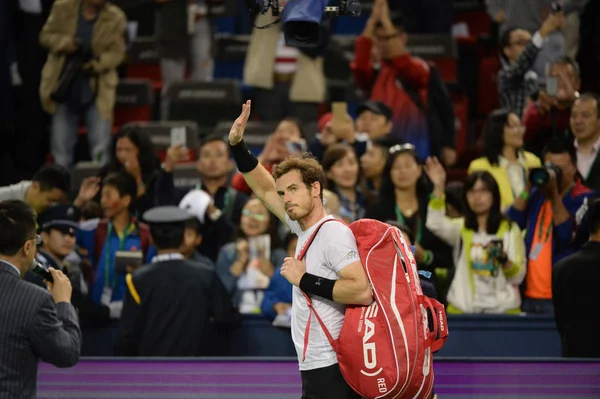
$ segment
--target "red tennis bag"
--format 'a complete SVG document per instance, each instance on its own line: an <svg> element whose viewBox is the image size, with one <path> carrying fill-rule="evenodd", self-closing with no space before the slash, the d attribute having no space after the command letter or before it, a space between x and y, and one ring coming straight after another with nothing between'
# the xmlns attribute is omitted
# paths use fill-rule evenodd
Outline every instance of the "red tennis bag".
<svg viewBox="0 0 600 399"><path fill-rule="evenodd" d="M432 355L444 345L448 335L448 331L444 306L434 299L423 295L413 253L404 239L401 231L397 228L375 220L362 219L349 225L356 238L360 258L373 290L374 302L369 306L347 306L344 322L338 339L334 340L326 327L312 306L311 299L305 294L310 309L321 326L337 355L341 371L348 384L358 393L367 399L383 398L387 399L396 398L426 399L431 396L434 380ZM327 222L343 222L330 218L320 225L302 248L299 259L303 259L310 245L322 225ZM310 318L305 333L305 352L308 341Z"/></svg>

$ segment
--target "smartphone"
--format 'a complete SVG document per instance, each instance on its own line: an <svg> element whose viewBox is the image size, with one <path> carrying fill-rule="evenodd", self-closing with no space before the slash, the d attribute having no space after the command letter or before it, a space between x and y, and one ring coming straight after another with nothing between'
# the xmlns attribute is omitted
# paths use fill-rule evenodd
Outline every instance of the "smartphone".
<svg viewBox="0 0 600 399"><path fill-rule="evenodd" d="M44 280L52 283L53 282L53 278L50 272L40 263L36 261L35 260L33 267L31 271L39 276Z"/></svg>
<svg viewBox="0 0 600 399"><path fill-rule="evenodd" d="M547 76L546 79L546 85L545 83L546 88L546 92L548 96L552 97L556 97L558 90L558 78L553 76Z"/></svg>
<svg viewBox="0 0 600 399"><path fill-rule="evenodd" d="M171 147L186 146L187 142L187 135L186 128L184 127L173 127L170 132L171 136Z"/></svg>
<svg viewBox="0 0 600 399"><path fill-rule="evenodd" d="M127 267L129 266L135 269L143 265L143 255L142 251L117 251L115 254L114 263L115 271L120 274L124 275L128 273Z"/></svg>
<svg viewBox="0 0 600 399"><path fill-rule="evenodd" d="M288 141L287 143L287 147L290 154L303 153L307 151L307 145L305 139L301 139L297 141Z"/></svg>
<svg viewBox="0 0 600 399"><path fill-rule="evenodd" d="M332 109L333 121L338 123L342 123L345 122L347 114L348 114L347 109L347 103L345 102L333 102L332 105Z"/></svg>

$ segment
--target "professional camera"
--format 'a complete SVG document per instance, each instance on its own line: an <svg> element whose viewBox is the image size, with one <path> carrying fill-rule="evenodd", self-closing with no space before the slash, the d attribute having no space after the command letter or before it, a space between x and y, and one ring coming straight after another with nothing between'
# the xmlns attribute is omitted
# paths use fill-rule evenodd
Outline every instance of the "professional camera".
<svg viewBox="0 0 600 399"><path fill-rule="evenodd" d="M529 180L533 186L538 187L542 186L548 183L551 177L551 173L554 173L556 176L557 184L560 188L562 177L562 169L550 163L545 163L544 167L538 168L531 168L529 176Z"/></svg>
<svg viewBox="0 0 600 399"><path fill-rule="evenodd" d="M271 12L274 17L280 17L279 21L281 22L286 44L289 46L301 49L308 49L317 47L320 43L321 39L321 30L320 26L323 16L359 16L361 13L361 5L359 0L339 0L339 6L329 6L330 0L289 0L284 8L279 6L279 0L246 0L251 12L265 14L271 9Z"/></svg>

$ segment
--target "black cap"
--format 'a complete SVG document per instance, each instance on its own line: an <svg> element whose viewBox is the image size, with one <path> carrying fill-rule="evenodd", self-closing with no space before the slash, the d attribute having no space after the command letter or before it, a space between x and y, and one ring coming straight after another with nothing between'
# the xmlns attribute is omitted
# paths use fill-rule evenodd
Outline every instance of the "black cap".
<svg viewBox="0 0 600 399"><path fill-rule="evenodd" d="M57 205L48 209L39 215L38 220L39 227L43 230L48 230L52 228L68 228L73 229L73 232L79 229L80 210L76 207L72 205Z"/></svg>
<svg viewBox="0 0 600 399"><path fill-rule="evenodd" d="M143 214L143 220L151 226L156 225L164 225L184 223L188 221L192 217L189 213L182 209L176 206L159 206L151 209L147 211Z"/></svg>
<svg viewBox="0 0 600 399"><path fill-rule="evenodd" d="M391 120L392 118L392 111L384 102L377 100L372 101L368 101L359 106L357 110L357 115L359 115L363 112L367 110L379 115L383 115L386 119Z"/></svg>

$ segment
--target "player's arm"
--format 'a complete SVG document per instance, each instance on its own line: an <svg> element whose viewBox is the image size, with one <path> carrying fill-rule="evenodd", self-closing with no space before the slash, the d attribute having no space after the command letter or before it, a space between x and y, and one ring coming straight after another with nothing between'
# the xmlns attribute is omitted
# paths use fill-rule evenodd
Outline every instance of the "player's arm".
<svg viewBox="0 0 600 399"><path fill-rule="evenodd" d="M370 305L373 301L372 291L363 267L360 260L359 260L345 267L338 273L339 278L333 286L332 297L335 302L345 304L366 305Z"/></svg>
<svg viewBox="0 0 600 399"><path fill-rule="evenodd" d="M277 192L275 182L272 176L257 159L251 152L243 140L243 136L250 113L251 103L249 99L242 107L242 111L240 115L233 124L229 134L229 143L231 151L239 169L248 185L254 193L272 213L285 223L285 207L283 202Z"/></svg>

